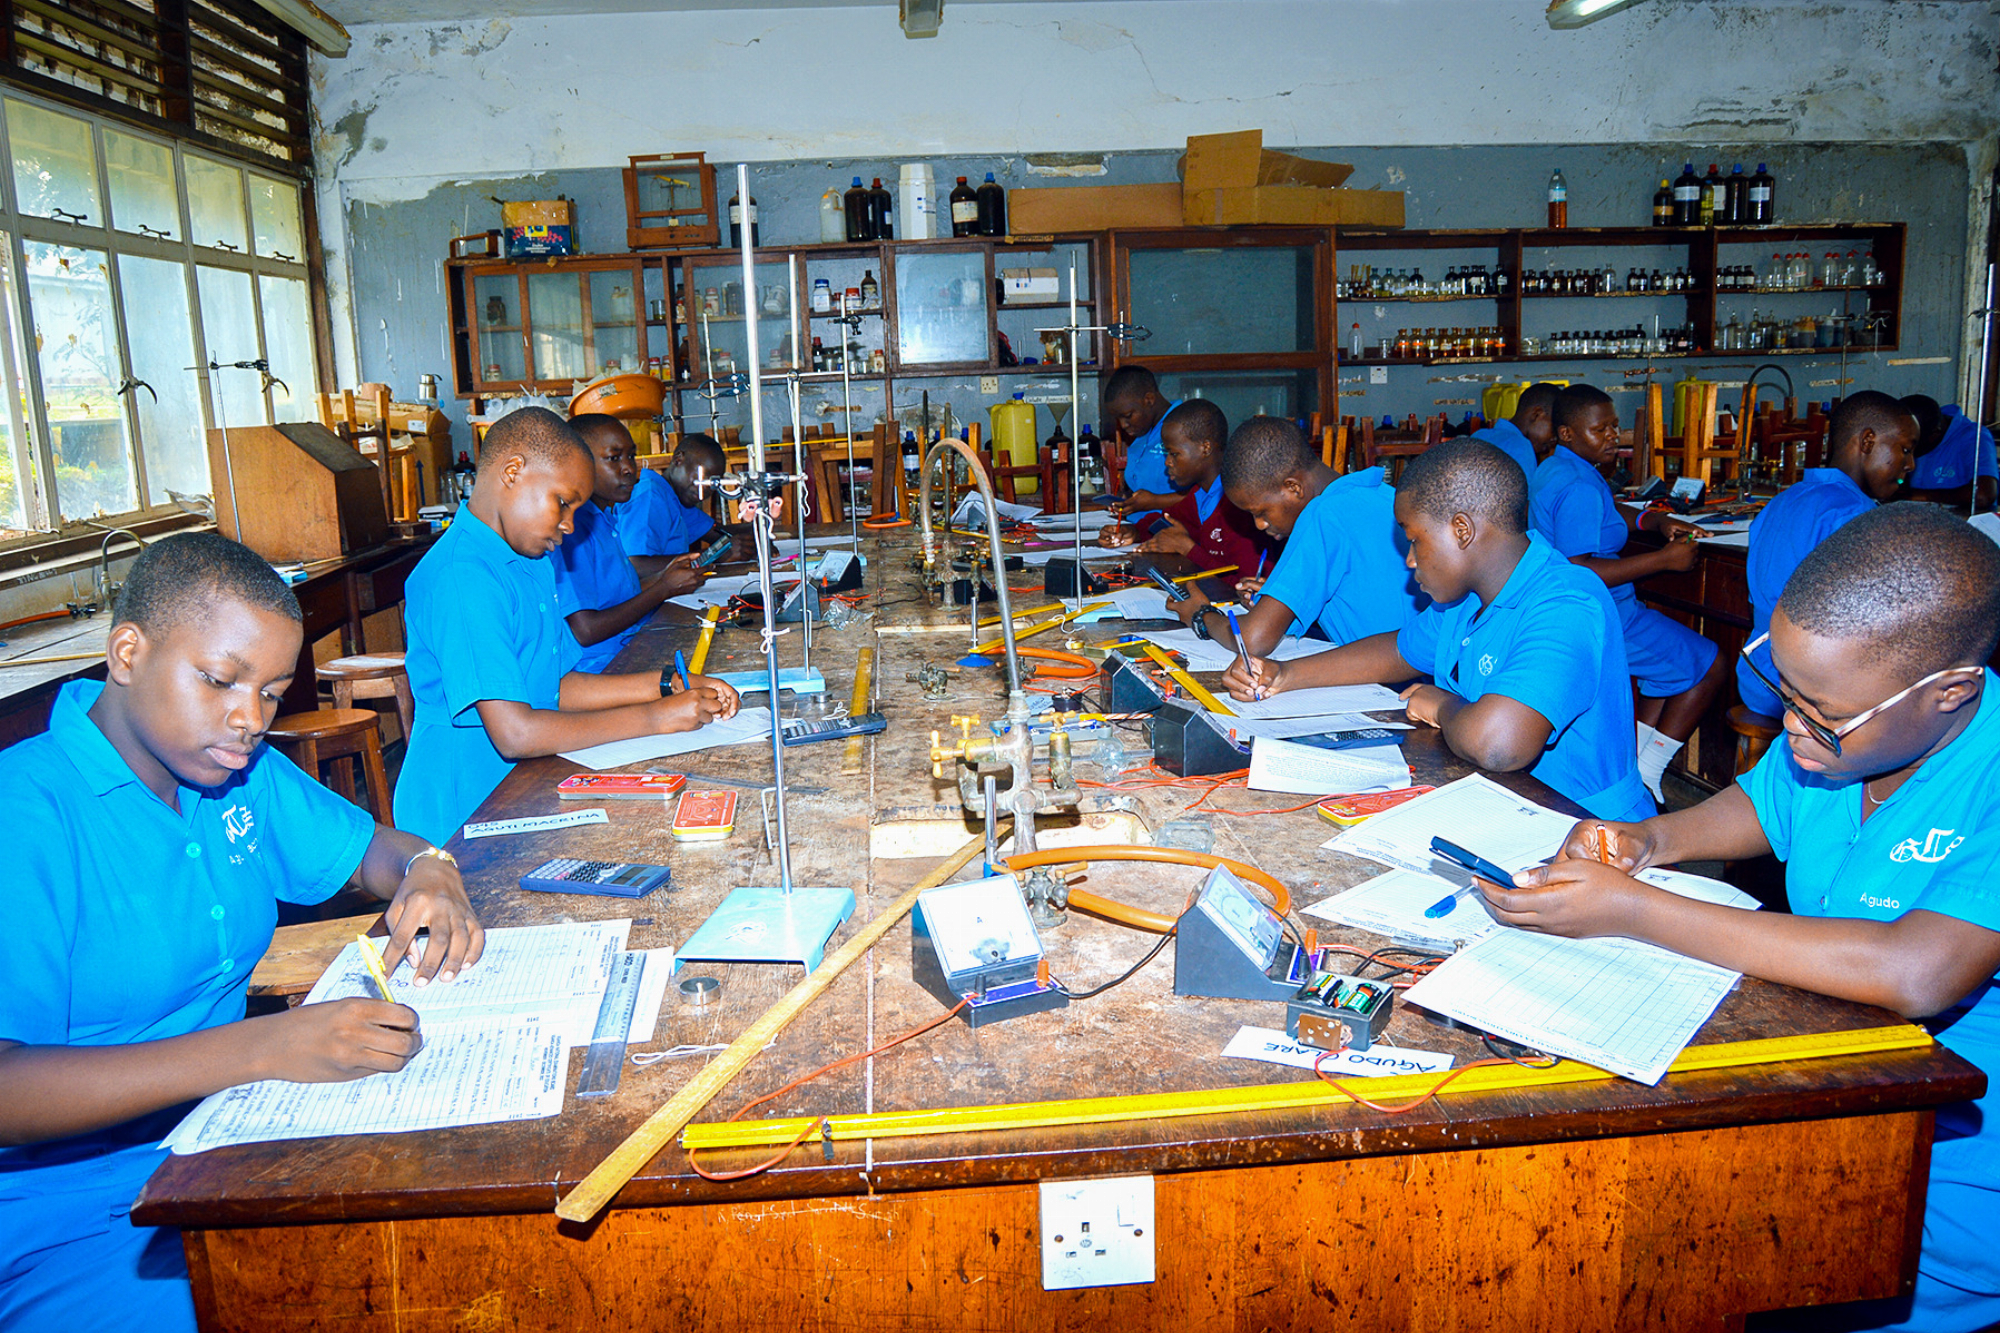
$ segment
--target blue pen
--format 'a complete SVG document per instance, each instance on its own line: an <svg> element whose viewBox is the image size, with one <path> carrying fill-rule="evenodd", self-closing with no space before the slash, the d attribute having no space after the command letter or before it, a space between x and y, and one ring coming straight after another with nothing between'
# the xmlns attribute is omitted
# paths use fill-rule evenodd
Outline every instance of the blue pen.
<svg viewBox="0 0 2000 1333"><path fill-rule="evenodd" d="M1456 908L1461 897L1476 890L1476 883L1456 890L1452 893L1423 911L1424 919L1437 919L1451 914Z"/></svg>
<svg viewBox="0 0 2000 1333"><path fill-rule="evenodd" d="M691 679L684 652L678 649L675 652L675 659L676 669L681 679L683 688L691 688Z"/></svg>
<svg viewBox="0 0 2000 1333"><path fill-rule="evenodd" d="M1225 609L1226 618L1237 645L1239 656L1247 678L1254 680L1254 672L1243 640L1234 609ZM1253 700L1262 700L1262 687L1253 685Z"/></svg>

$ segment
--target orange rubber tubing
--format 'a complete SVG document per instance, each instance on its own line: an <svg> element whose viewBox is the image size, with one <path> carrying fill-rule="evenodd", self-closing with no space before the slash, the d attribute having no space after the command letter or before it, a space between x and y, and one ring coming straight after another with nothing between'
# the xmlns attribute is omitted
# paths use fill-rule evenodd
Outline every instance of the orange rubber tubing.
<svg viewBox="0 0 2000 1333"><path fill-rule="evenodd" d="M1285 885L1254 866L1208 853L1172 848L1107 845L1048 849L1004 858L1007 869L1017 872L1042 866L1097 861L1155 862L1207 869L1226 867L1241 878L1262 885L1274 898L1274 909L1281 917L1290 911L1291 901ZM1176 928L1176 918L1130 906L1083 890L1070 891L1068 906L1149 932L1164 934Z"/></svg>
<svg viewBox="0 0 2000 1333"><path fill-rule="evenodd" d="M1036 676L1055 679L1086 678L1099 674L1100 668L1098 664L1083 656L1062 651L1036 648L1018 647L1016 651L1018 657L1051 662L1070 664L1062 669L1044 668L1037 670Z"/></svg>
<svg viewBox="0 0 2000 1333"><path fill-rule="evenodd" d="M901 518L898 514L892 514L881 519L869 518L860 520L860 527L872 530L880 530L896 528L906 526L912 526L913 521Z"/></svg>
<svg viewBox="0 0 2000 1333"><path fill-rule="evenodd" d="M68 610L58 610L24 617L0 624L0 633L20 626L52 620L73 618Z"/></svg>

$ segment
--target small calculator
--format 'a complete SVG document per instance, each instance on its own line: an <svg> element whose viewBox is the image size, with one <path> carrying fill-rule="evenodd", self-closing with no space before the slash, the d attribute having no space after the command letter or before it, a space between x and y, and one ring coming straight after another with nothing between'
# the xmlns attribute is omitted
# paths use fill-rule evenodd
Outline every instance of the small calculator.
<svg viewBox="0 0 2000 1333"><path fill-rule="evenodd" d="M868 712L842 718L811 721L800 719L787 719L782 723L783 743L788 746L880 733L886 729L886 719L881 712Z"/></svg>
<svg viewBox="0 0 2000 1333"><path fill-rule="evenodd" d="M523 875L520 881L521 889L533 891L638 898L671 883L671 869L666 866L556 858L545 862Z"/></svg>

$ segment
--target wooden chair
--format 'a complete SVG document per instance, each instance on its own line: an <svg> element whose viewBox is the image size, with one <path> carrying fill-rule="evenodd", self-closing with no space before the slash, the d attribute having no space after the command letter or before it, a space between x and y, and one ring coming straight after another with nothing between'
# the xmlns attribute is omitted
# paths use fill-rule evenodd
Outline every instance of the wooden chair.
<svg viewBox="0 0 2000 1333"><path fill-rule="evenodd" d="M908 509L907 479L903 469L901 443L895 431L885 424L878 424L874 428L871 446L871 519L884 522L905 515Z"/></svg>
<svg viewBox="0 0 2000 1333"><path fill-rule="evenodd" d="M275 719L268 733L268 740L306 772L348 800L370 809L379 823L393 825L392 796L381 754L380 715L369 709L322 709L312 712L289 714ZM358 800L354 783L354 762L359 758L368 801ZM328 782L320 773L321 764L330 766L333 781Z"/></svg>
<svg viewBox="0 0 2000 1333"><path fill-rule="evenodd" d="M1345 420L1338 426L1329 425L1322 428L1322 462L1332 469L1336 476L1345 475L1349 468L1349 424Z"/></svg>
<svg viewBox="0 0 2000 1333"><path fill-rule="evenodd" d="M357 700L394 698L403 741L407 743L413 735L413 698L402 651L337 658L316 668L319 680L330 685L335 710L353 710Z"/></svg>
<svg viewBox="0 0 2000 1333"><path fill-rule="evenodd" d="M391 394L387 384L367 383L353 389L315 396L321 424L378 464L386 513L396 522L415 523L423 498L417 472L417 456L408 438L398 446L391 423Z"/></svg>
<svg viewBox="0 0 2000 1333"><path fill-rule="evenodd" d="M982 448L980 425L973 422L968 428L968 443L985 462L997 498L1013 503L1022 503L1016 482L1021 479L1033 480L1038 488L1035 497L1047 503L1042 456L1043 451L1038 445L1035 459L1027 463L1014 463L1010 457L1004 458L997 449Z"/></svg>
<svg viewBox="0 0 2000 1333"><path fill-rule="evenodd" d="M1363 432L1361 465L1364 469L1380 465L1388 467L1392 483L1399 475L1401 461L1421 454L1443 439L1444 416L1437 415L1418 426L1413 416L1405 428L1394 436L1377 437L1372 421L1366 417L1362 419Z"/></svg>
<svg viewBox="0 0 2000 1333"><path fill-rule="evenodd" d="M1715 481L1715 463L1723 464L1722 474L1725 479L1734 477L1742 459L1742 453L1733 440L1726 446L1716 440L1715 425L1720 386L1712 382L1699 384L1689 397L1688 416L1682 442L1680 476L1699 477L1706 486Z"/></svg>
<svg viewBox="0 0 2000 1333"><path fill-rule="evenodd" d="M1734 761L1734 774L1739 777L1755 766L1782 731L1782 721L1750 710L1739 703L1729 709L1727 715L1728 724L1737 737Z"/></svg>

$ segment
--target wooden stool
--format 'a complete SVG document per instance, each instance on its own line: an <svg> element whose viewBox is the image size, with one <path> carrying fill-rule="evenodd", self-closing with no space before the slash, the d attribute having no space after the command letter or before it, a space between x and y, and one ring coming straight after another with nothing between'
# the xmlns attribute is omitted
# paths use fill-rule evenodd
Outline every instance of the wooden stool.
<svg viewBox="0 0 2000 1333"><path fill-rule="evenodd" d="M335 708L282 716L273 721L267 739L318 781L320 764L331 762L334 780L326 785L353 803L362 804L356 797L353 778L354 758L360 757L370 807L379 823L393 824L391 793L381 755L379 715L371 710Z"/></svg>
<svg viewBox="0 0 2000 1333"><path fill-rule="evenodd" d="M1734 764L1734 774L1739 777L1757 764L1773 741L1782 733L1782 720L1750 711L1741 704L1730 707L1727 716L1728 724L1737 737Z"/></svg>
<svg viewBox="0 0 2000 1333"><path fill-rule="evenodd" d="M331 684L335 710L353 710L356 700L394 697L405 745L411 740L413 725L413 696L408 682L404 652L387 652L338 658L316 667L318 679Z"/></svg>

